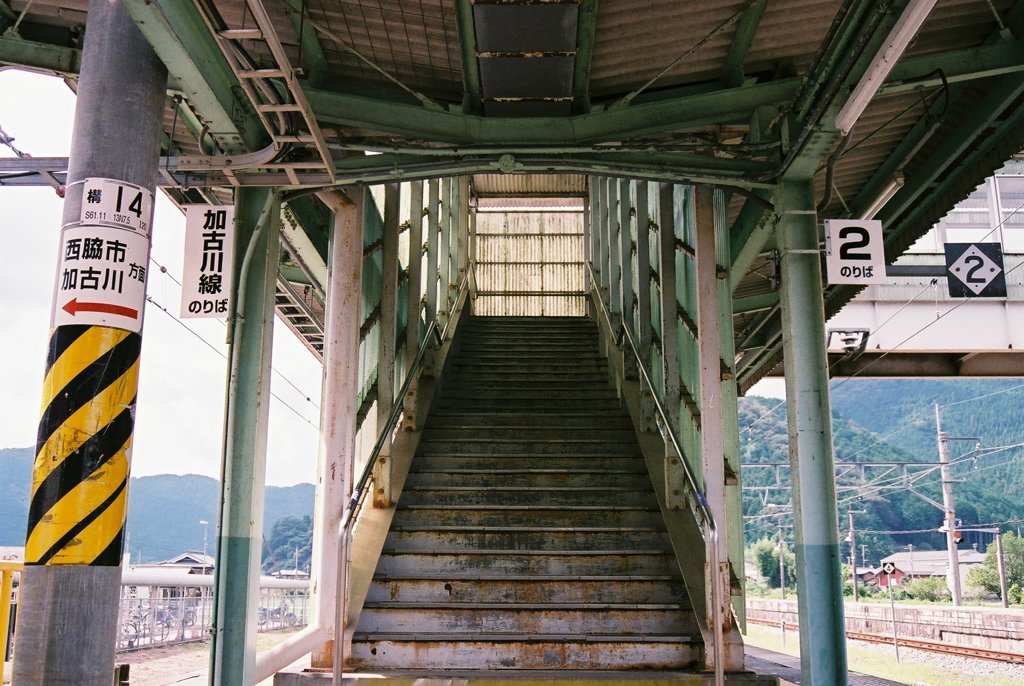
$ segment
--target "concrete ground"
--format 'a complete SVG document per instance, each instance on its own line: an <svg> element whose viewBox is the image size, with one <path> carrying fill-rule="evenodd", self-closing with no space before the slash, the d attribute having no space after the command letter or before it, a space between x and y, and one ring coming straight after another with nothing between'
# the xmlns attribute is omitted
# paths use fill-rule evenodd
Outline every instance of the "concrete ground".
<svg viewBox="0 0 1024 686"><path fill-rule="evenodd" d="M115 657L117 664L130 664L130 682L132 686L202 686L208 683L209 669L209 642L174 645L120 653ZM258 635L257 644L259 649L266 649L288 637L294 630L266 633ZM7 663L3 672L3 683L10 683L11 663ZM309 666L308 657L295 663L290 668L300 669ZM272 677L261 682L258 686L272 686Z"/></svg>

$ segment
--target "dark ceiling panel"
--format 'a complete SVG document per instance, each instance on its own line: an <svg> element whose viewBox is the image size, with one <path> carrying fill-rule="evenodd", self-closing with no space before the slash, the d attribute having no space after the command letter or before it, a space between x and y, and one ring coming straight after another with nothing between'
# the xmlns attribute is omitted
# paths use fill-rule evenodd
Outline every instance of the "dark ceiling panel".
<svg viewBox="0 0 1024 686"><path fill-rule="evenodd" d="M576 29L578 9L576 4L516 4L512 5L475 5L474 14L477 48L480 52L573 52L576 48Z"/></svg>
<svg viewBox="0 0 1024 686"><path fill-rule="evenodd" d="M484 98L542 98L571 96L574 65L574 57L493 57L479 59Z"/></svg>

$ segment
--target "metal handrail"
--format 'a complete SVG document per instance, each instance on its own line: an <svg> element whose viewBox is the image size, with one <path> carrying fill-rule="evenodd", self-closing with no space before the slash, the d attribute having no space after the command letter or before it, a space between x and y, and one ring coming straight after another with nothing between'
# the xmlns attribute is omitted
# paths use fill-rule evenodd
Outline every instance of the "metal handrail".
<svg viewBox="0 0 1024 686"><path fill-rule="evenodd" d="M448 334L454 317L449 316L445 326L439 331L436 318L430 322L421 344L410 365L409 370L395 399L386 423L381 430L359 478L354 485L351 497L343 513L338 529L339 573L347 558L347 545L351 530L351 526L368 482L382 451L404 410L404 401L413 380L419 376L420 366L433 338L437 341L438 346L442 345ZM345 622L344 609L345 588L339 588L337 594L334 659L334 683L340 684L342 671ZM471 276L466 276L462 282L452 304L453 311L469 287Z"/></svg>
<svg viewBox="0 0 1024 686"><path fill-rule="evenodd" d="M714 669L716 686L722 686L724 682L724 667L722 663L722 642L724 638L722 626L722 597L721 576L718 559L719 537L719 530L705 495L699 487L691 468L688 463L667 411L657 393L627 326L623 325L621 331L622 337L614 343L621 349L623 340L627 341L636 361L637 367L642 381L650 390L653 403L660 419L659 428L663 438L669 442L678 456L685 475L686 484L692 492L706 531L706 553L713 570L711 577ZM595 289L596 299L610 332L614 333L607 307L599 293ZM598 284L589 262L586 266L593 284Z"/></svg>

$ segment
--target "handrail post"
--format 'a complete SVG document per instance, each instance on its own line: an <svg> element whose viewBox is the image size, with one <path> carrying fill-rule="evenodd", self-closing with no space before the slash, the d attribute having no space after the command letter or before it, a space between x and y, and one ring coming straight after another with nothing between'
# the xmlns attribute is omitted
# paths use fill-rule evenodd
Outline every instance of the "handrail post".
<svg viewBox="0 0 1024 686"><path fill-rule="evenodd" d="M719 528L706 498L685 458L681 443L673 427L670 413L655 393L651 377L641 359L635 343L628 329L622 329L622 344L624 354L631 354L636 359L641 387L651 388L653 400L666 445L667 460L673 454L678 458L676 464L682 469L680 487L692 495L695 515L703 525L706 558L714 560L719 548ZM709 580L712 612L715 616L710 623L714 672L714 682L716 686L724 686L724 662L721 658L724 637L723 626L724 622L714 609L718 608L723 614L729 611L724 605L725 591L724 580L722 574L711 574ZM596 300L599 314L604 320L609 332L613 331L611 317L607 306L598 293Z"/></svg>
<svg viewBox="0 0 1024 686"><path fill-rule="evenodd" d="M10 639L11 598L13 589L13 573L22 569L22 562L0 562L0 600L0 683L2 683L5 669L5 662L7 649Z"/></svg>

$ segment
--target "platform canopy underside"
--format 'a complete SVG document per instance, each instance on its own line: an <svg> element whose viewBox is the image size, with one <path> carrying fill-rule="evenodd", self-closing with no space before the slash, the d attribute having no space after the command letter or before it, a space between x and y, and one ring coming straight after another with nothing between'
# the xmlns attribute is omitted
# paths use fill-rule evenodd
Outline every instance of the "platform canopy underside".
<svg viewBox="0 0 1024 686"><path fill-rule="evenodd" d="M782 180L814 178L820 218L860 217L897 178L903 185L876 217L884 222L887 258L893 260L989 175L1024 148L1024 1L939 0L847 136L836 119L912 4L899 0L698 0L522 0L123 0L170 72L161 181L179 205L226 197L233 186L277 186L297 193L284 197L292 224L279 306L303 309L290 323L313 349L322 333L322 298L296 304L285 291L324 290L329 213L304 189L472 174L474 196L545 205L539 199L585 200L590 176L606 176L718 186L729 193L730 248L738 379L743 390L780 363L782 344L774 233L781 213L775 191ZM0 64L58 74L74 86L88 20L86 0L0 0ZM35 159L0 163L0 185L43 183L66 172L60 160ZM833 315L856 294L856 288L832 286L825 290L826 315Z"/></svg>

